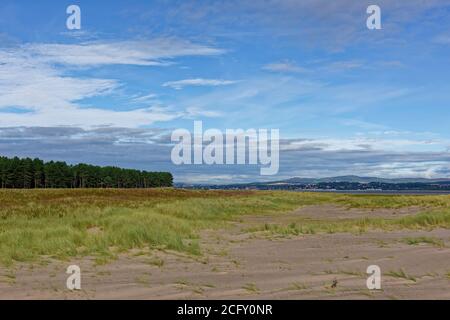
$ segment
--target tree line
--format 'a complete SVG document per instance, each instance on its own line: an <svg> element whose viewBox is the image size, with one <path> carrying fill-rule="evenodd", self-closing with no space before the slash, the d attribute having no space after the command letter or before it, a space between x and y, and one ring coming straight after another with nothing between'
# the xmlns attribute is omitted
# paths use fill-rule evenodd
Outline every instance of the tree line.
<svg viewBox="0 0 450 320"><path fill-rule="evenodd" d="M56 161L45 162L39 159L33 159L29 158L21 159L17 157L12 158L0 157L0 184L1 188L29 189L38 188L140 188L171 187L173 184L173 177L171 173L167 172L151 172L129 169L125 169L111 166L105 167L96 166L85 164L69 165L65 162Z"/></svg>

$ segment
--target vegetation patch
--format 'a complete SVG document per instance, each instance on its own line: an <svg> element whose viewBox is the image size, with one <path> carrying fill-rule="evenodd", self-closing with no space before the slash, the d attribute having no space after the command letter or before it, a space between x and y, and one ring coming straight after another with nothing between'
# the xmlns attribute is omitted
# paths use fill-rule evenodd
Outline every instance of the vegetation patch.
<svg viewBox="0 0 450 320"><path fill-rule="evenodd" d="M387 276L395 277L397 278L401 278L415 282L417 281L415 277L412 276L407 274L403 269L401 269L397 271L391 271L385 274Z"/></svg>
<svg viewBox="0 0 450 320"><path fill-rule="evenodd" d="M399 207L411 205L428 207L431 211L412 216L393 219L370 218L333 221L325 220L302 219L287 226L268 224L253 230L288 235L343 232L363 232L370 229L388 230L402 228L417 229L448 228L450 224L450 196L360 196L318 193L247 191L203 191L164 188L160 189L64 189L0 190L0 264L11 265L15 262L54 259L67 259L74 257L92 256L103 263L123 252L148 248L166 249L200 256L199 234L200 230L225 227L228 221L240 221L244 215L282 214L305 205L332 204L353 207Z"/></svg>
<svg viewBox="0 0 450 320"><path fill-rule="evenodd" d="M242 288L250 292L257 293L259 292L259 288L255 285L257 284L252 283L249 283L245 284Z"/></svg>
<svg viewBox="0 0 450 320"><path fill-rule="evenodd" d="M431 230L437 228L450 228L450 210L421 213L416 215L392 219L374 218L349 219L331 220L317 220L305 218L301 219L297 222L293 222L287 225L277 224L266 224L247 229L248 232L261 232L271 234L286 236L293 236L309 234L326 233L362 233L371 230L379 230L390 231L402 229L422 230Z"/></svg>
<svg viewBox="0 0 450 320"><path fill-rule="evenodd" d="M307 285L303 283L295 282L291 284L286 290L292 291L301 290L305 290L310 289L310 286Z"/></svg>
<svg viewBox="0 0 450 320"><path fill-rule="evenodd" d="M404 242L410 245L430 244L431 245L438 247L445 247L443 240L435 238L429 237L416 237L412 238L406 238L405 237Z"/></svg>

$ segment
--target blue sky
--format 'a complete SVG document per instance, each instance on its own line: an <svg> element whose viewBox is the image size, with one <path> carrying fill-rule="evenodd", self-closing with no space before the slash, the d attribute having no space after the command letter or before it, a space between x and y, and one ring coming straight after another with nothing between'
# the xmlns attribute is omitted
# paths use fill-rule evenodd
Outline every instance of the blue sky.
<svg viewBox="0 0 450 320"><path fill-rule="evenodd" d="M184 1L15 1L3 0L0 4L0 154L10 156L30 156L76 163L81 161L101 165L114 165L151 170L171 170L175 175L176 181L222 183L264 180L256 166L172 166L170 159L170 132L177 128L193 129L193 120L202 120L206 128L270 128L279 129L282 138L280 171L275 180L292 176L317 177L351 174L390 177L450 177L450 75L450 1L352 1L346 0ZM72 4L80 5L82 15L82 30L72 31L66 29L66 8ZM366 9L369 4L379 4L382 14L382 30L368 30Z"/></svg>

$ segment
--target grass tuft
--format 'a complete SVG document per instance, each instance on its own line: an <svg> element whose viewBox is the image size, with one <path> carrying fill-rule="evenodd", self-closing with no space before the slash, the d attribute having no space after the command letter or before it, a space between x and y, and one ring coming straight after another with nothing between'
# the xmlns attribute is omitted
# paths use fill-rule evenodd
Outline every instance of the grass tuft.
<svg viewBox="0 0 450 320"><path fill-rule="evenodd" d="M431 245L442 248L445 247L443 240L435 238L429 237L417 237L413 238L406 238L405 237L404 242L410 245L430 244Z"/></svg>
<svg viewBox="0 0 450 320"><path fill-rule="evenodd" d="M257 286L255 285L257 284L252 283L248 283L246 284L242 287L242 288L250 292L257 293L259 292L259 290Z"/></svg>
<svg viewBox="0 0 450 320"><path fill-rule="evenodd" d="M391 271L385 274L388 276L399 278L401 278L415 282L417 281L415 277L412 276L407 274L403 269L401 269L397 271Z"/></svg>

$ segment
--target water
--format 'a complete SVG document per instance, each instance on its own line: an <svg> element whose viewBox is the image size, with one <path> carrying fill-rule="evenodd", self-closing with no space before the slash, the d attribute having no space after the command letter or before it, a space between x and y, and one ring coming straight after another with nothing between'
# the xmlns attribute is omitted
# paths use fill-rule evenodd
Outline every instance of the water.
<svg viewBox="0 0 450 320"><path fill-rule="evenodd" d="M294 190L297 192L315 192L332 193L349 194L380 195L450 195L450 190L393 190Z"/></svg>

